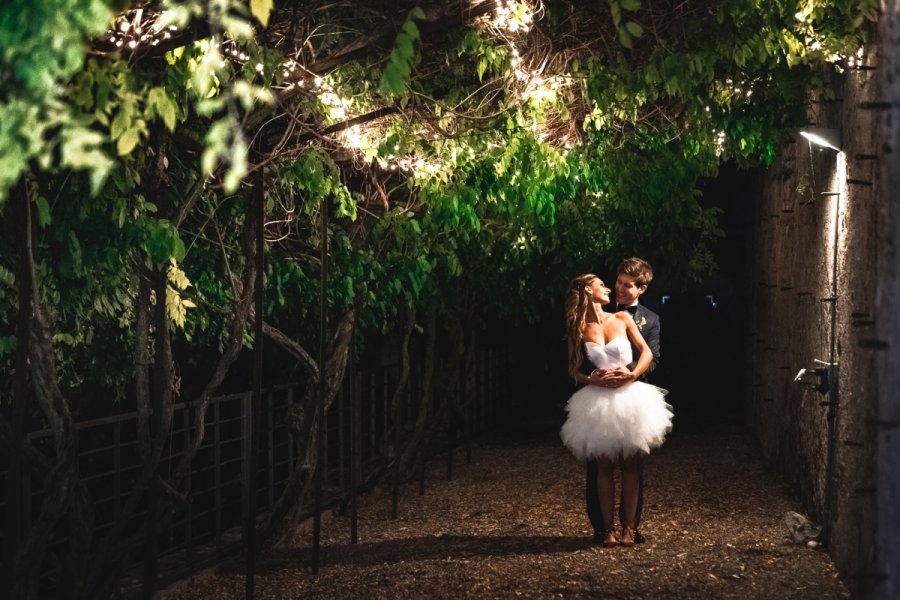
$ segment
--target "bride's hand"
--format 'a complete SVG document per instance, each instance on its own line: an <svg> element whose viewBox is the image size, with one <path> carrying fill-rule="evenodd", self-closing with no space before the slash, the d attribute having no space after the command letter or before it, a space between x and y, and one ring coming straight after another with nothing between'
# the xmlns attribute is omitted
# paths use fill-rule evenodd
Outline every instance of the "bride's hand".
<svg viewBox="0 0 900 600"><path fill-rule="evenodd" d="M587 381L586 384L602 387L608 387L605 378L607 377L608 371L603 369L594 369L591 374L586 377Z"/></svg>

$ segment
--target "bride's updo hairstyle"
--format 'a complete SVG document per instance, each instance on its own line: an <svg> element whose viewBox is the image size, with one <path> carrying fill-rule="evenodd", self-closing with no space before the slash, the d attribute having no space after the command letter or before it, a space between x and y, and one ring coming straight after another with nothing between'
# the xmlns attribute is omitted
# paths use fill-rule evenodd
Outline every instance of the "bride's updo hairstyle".
<svg viewBox="0 0 900 600"><path fill-rule="evenodd" d="M577 381L577 375L584 357L581 340L582 334L586 319L588 307L590 306L591 296L587 290L597 277L592 274L585 274L575 277L570 283L566 295L565 307L566 315L566 328L568 344L568 360L569 374Z"/></svg>

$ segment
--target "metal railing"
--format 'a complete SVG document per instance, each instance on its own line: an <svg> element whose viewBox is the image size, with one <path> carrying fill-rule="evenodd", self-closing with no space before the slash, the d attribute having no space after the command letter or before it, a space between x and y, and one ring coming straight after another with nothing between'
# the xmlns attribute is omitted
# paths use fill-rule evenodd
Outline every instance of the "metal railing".
<svg viewBox="0 0 900 600"><path fill-rule="evenodd" d="M158 556L180 566L181 573L210 562L231 548L239 547L242 518L242 483L249 452L243 431L244 415L248 414L252 395L250 391L212 398L206 414L206 436L192 463L187 488L190 500L168 529L158 532ZM422 380L415 370L400 404L396 430L391 403L399 377L397 366L357 372L348 378L327 412L325 471L326 504L344 503L354 491L350 482L371 482L384 471L391 444L405 445L417 419ZM79 476L89 491L94 507L93 542L96 547L117 520L143 465L137 446L137 412L131 412L77 422ZM448 477L452 474L453 449L485 431L506 405L509 370L509 352L495 348L477 349L473 372L459 386L456 408L439 428L440 433L427 450L432 454L448 450ZM294 435L284 424L283 415L299 391L296 384L273 387L264 391L262 403L256 497L258 515L268 512L281 494L297 463ZM170 435L158 470L164 480L190 445L195 416L192 402L175 404ZM40 511L42 480L26 469L21 490L23 531L28 532ZM52 456L52 431L42 430L27 433L28 443ZM356 463L351 454L353 429L351 425L354 395L360 403ZM0 488L7 490L0 498L0 511L6 511L8 498L7 465L0 465ZM57 536L48 555L67 552L65 536ZM55 561L46 561L48 587L57 579ZM146 519L146 508L132 516L137 525ZM355 463L359 472L350 473ZM142 564L137 557L132 567Z"/></svg>

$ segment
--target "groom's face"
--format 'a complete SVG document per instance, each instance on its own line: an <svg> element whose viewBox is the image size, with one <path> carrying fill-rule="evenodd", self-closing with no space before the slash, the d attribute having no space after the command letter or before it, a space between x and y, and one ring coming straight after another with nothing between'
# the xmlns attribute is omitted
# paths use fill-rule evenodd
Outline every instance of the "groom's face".
<svg viewBox="0 0 900 600"><path fill-rule="evenodd" d="M646 291L646 286L640 286L636 285L634 277L623 273L617 276L615 287L616 293L616 303L629 306L635 303L638 299L640 295Z"/></svg>

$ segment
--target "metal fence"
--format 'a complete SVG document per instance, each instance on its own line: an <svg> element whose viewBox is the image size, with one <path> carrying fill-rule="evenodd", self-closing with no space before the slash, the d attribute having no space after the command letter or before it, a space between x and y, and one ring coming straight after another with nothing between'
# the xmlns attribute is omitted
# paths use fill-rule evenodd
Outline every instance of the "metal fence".
<svg viewBox="0 0 900 600"><path fill-rule="evenodd" d="M165 531L158 531L158 556L163 568L177 564L180 574L214 560L225 551L239 546L243 507L242 486L250 449L244 434L245 415L249 414L252 392L248 392L213 397L206 414L206 436L192 463L187 485L190 499L184 510ZM399 407L397 424L390 403L400 379L397 366L356 372L346 378L327 414L325 469L326 504L345 502L353 493L351 481L372 483L384 470L391 443L403 447L416 422L422 385L420 373L414 371ZM91 495L95 514L93 543L99 544L118 518L143 465L138 450L136 412L77 422L79 472ZM440 427L440 433L428 449L431 454L448 451L448 477L452 470L452 448L466 443L490 427L508 401L509 351L495 348L477 349L472 370L459 386L456 407ZM284 385L265 390L262 398L256 500L259 515L270 510L284 489L296 460L294 435L284 424L283 414L299 391L297 385ZM165 480L189 446L194 426L194 407L190 401L175 404L172 430L158 471ZM24 470L21 519L26 533L38 516L43 495L41 479ZM27 433L28 443L52 456L52 435L49 429ZM7 491L0 496L0 511L6 511L8 499L8 465L0 464L0 487ZM51 590L58 577L56 560L47 560L45 584ZM60 556L67 552L65 536L55 538L49 557ZM358 402L357 445L351 442L354 397ZM134 515L135 525L145 521L147 509ZM360 472L350 473L356 463ZM137 574L131 584L140 582Z"/></svg>

